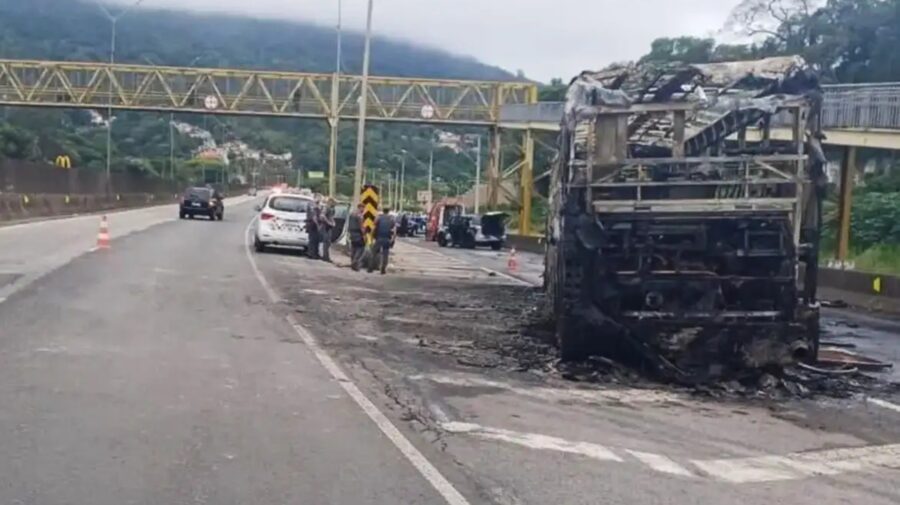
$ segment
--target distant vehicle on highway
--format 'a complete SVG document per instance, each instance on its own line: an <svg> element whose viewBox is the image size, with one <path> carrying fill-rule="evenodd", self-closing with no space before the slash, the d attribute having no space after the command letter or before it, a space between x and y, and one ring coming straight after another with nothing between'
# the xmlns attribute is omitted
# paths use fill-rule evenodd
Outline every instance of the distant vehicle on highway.
<svg viewBox="0 0 900 505"><path fill-rule="evenodd" d="M224 217L224 205L222 196L218 191L210 187L191 187L186 190L180 204L179 215L180 219L193 218L198 215L207 216L211 220L217 220L221 221Z"/></svg>
<svg viewBox="0 0 900 505"><path fill-rule="evenodd" d="M440 247L455 246L472 249L478 246L488 246L495 250L500 250L503 246L506 239L505 221L508 215L502 212L491 212L481 216L467 215L460 215L451 217L448 223L438 235L437 240Z"/></svg>
<svg viewBox="0 0 900 505"><path fill-rule="evenodd" d="M257 252L263 252L270 247L281 247L306 249L309 245L309 238L306 228L307 212L314 202L312 197L306 195L281 193L269 195L264 204L255 207L259 214L256 224L254 239L254 247Z"/></svg>

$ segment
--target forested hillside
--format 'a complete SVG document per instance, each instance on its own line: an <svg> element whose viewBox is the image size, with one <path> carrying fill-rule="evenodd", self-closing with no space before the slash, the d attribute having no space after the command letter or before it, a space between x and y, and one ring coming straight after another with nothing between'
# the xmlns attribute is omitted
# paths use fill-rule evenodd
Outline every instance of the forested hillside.
<svg viewBox="0 0 900 505"><path fill-rule="evenodd" d="M335 64L335 29L307 24L229 16L140 9L128 14L119 22L116 61L133 63L332 72ZM109 58L110 23L95 3L77 0L0 0L0 58L25 58L63 60L103 61ZM105 165L105 129L91 126L87 112L8 108L0 113L0 156L50 160L60 153L69 154L78 166L99 169ZM323 122L294 120L179 116L183 120L207 127L218 140L241 139L255 148L276 152L293 151L298 165L319 171L327 164L327 130ZM383 75L505 80L514 78L510 73L469 58L376 36L372 52L372 73ZM167 168L169 152L168 115L147 113L119 112L113 129L115 170L140 170L156 175ZM374 124L369 130L369 159L396 162L391 156L406 148L421 158L428 155L432 128L396 125L390 127ZM344 72L360 72L363 40L359 33L344 33ZM447 150L438 154L437 173L451 179L461 167L469 170L471 163ZM353 124L344 124L339 164L345 167L352 165L355 145ZM180 137L175 146L179 160L186 160L196 143ZM412 179L422 167L411 166Z"/></svg>

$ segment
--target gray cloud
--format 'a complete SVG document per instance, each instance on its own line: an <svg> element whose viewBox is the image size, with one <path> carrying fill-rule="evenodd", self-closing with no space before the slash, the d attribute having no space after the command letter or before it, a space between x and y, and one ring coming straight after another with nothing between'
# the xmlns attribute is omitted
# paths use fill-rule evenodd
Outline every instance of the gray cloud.
<svg viewBox="0 0 900 505"><path fill-rule="evenodd" d="M711 35L721 28L729 12L737 0L375 0L374 28L378 34L397 37L465 55L512 70L522 69L529 77L545 81L553 77L567 78L584 69L601 67L611 62L636 58L645 53L654 37L692 35ZM336 22L337 0L144 0L143 6L152 7L236 13L262 17L311 21L332 27ZM343 0L344 22L349 29L363 30L365 22L366 0Z"/></svg>

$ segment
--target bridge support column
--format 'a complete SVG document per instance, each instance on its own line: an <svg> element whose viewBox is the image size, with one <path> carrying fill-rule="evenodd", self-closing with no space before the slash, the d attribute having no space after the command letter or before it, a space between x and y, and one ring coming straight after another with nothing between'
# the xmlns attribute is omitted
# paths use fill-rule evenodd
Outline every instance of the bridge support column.
<svg viewBox="0 0 900 505"><path fill-rule="evenodd" d="M328 120L330 131L329 156L328 179L328 194L330 198L336 198L337 157L338 141L338 130L339 128L337 118L333 118Z"/></svg>
<svg viewBox="0 0 900 505"><path fill-rule="evenodd" d="M520 169L520 198L519 221L519 235L530 235L531 229L532 194L533 192L534 180L533 172L534 166L534 151L535 143L533 133L531 129L526 129L523 135L521 149L522 163Z"/></svg>
<svg viewBox="0 0 900 505"><path fill-rule="evenodd" d="M854 146L847 146L841 168L840 174L839 203L839 215L837 237L836 259L841 262L846 261L849 254L850 232L850 224L852 201L852 192L857 171L856 165L857 155L857 148Z"/></svg>
<svg viewBox="0 0 900 505"><path fill-rule="evenodd" d="M501 146L501 132L499 128L495 126L490 129L489 148L489 155L487 175L488 188L487 203L487 207L492 210L496 208L498 204L501 180L500 173L500 166L501 158L500 154Z"/></svg>

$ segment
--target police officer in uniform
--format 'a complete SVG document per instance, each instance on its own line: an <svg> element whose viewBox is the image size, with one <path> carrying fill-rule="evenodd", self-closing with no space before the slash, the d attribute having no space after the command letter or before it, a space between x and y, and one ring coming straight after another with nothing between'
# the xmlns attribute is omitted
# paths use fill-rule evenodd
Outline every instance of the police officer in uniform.
<svg viewBox="0 0 900 505"><path fill-rule="evenodd" d="M396 223L394 217L389 214L389 209L383 207L383 213L377 217L374 225L375 245L375 252L380 254L380 271L382 275L386 274L389 258L389 253L394 241L396 230ZM368 271L373 272L375 264L370 262Z"/></svg>
<svg viewBox="0 0 900 505"><path fill-rule="evenodd" d="M351 267L354 271L358 271L365 252L365 232L363 218L365 206L361 202L357 207L348 217L348 234L351 247Z"/></svg>

